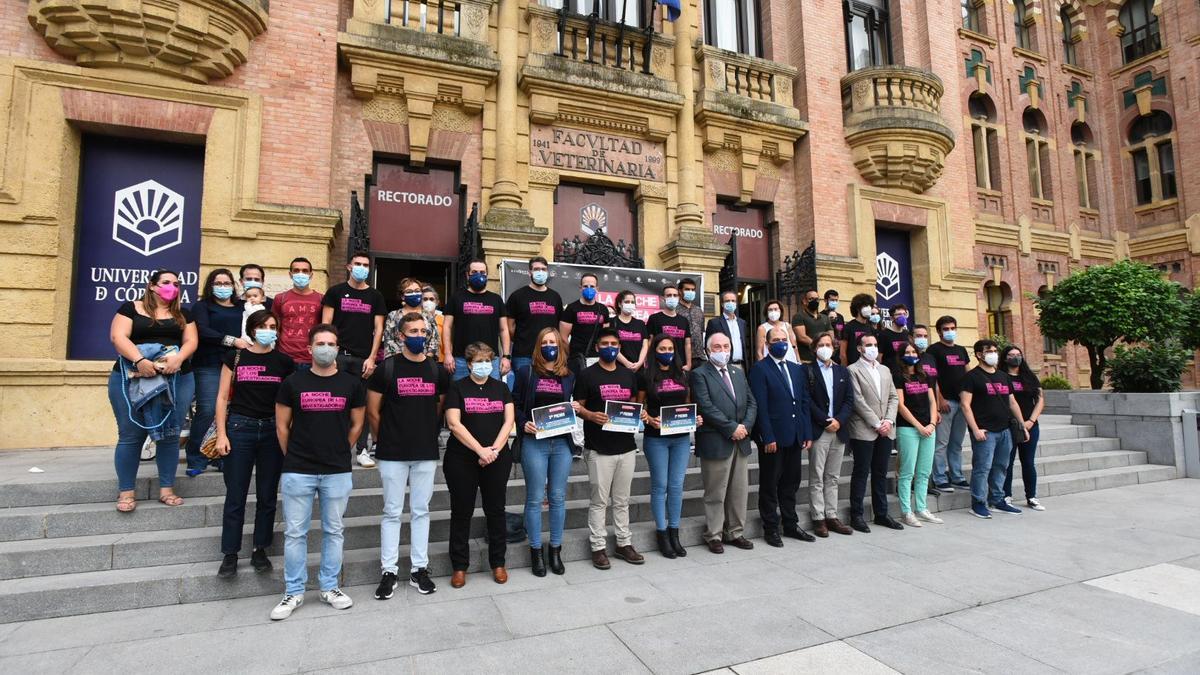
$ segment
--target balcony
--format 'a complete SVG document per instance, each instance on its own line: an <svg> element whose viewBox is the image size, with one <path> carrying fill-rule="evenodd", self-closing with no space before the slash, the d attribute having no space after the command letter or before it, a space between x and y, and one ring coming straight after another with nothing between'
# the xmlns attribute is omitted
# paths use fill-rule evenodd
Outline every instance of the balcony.
<svg viewBox="0 0 1200 675"><path fill-rule="evenodd" d="M355 0L353 14L346 22L346 34L355 36L377 48L417 58L452 64L470 64L481 59L486 60L494 58L488 39L489 15L494 0Z"/></svg>
<svg viewBox="0 0 1200 675"><path fill-rule="evenodd" d="M841 81L845 138L852 149L855 164L864 178L876 187L897 188L921 194L933 187L942 174L945 158L955 145L954 133L940 115L940 100L944 90L940 79L928 71L902 66L879 66L855 71L843 77Z"/></svg>
<svg viewBox="0 0 1200 675"><path fill-rule="evenodd" d="M204 83L230 76L235 68L247 62L250 41L266 30L268 17L267 0L179 0L170 4L145 0L29 0L27 18L54 51L86 67L126 67L174 76L190 82Z"/></svg>
<svg viewBox="0 0 1200 675"><path fill-rule="evenodd" d="M798 72L795 68L772 61L701 44L696 50L697 62L703 76L696 116L703 126L710 122L724 121L743 131L756 130L775 137L787 146L787 158L791 159L790 145L807 131L807 126L793 104L794 82ZM706 138L706 144L711 146L720 140L714 137L710 140Z"/></svg>

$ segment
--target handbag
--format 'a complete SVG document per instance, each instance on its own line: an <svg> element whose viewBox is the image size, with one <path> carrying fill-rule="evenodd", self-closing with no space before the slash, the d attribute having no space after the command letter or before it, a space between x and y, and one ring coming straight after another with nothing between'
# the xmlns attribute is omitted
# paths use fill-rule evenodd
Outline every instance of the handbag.
<svg viewBox="0 0 1200 675"><path fill-rule="evenodd" d="M1012 445L1014 449L1020 444L1025 442L1026 438L1026 430L1022 422L1013 417L1010 417L1009 424L1009 428L1012 439Z"/></svg>
<svg viewBox="0 0 1200 675"><path fill-rule="evenodd" d="M216 421L214 416L214 421L205 433L199 450L202 455L211 461L222 458L217 449L218 430ZM235 353L235 358L233 368L233 375L231 379L230 388L229 400L232 400L238 365L240 361L241 349Z"/></svg>

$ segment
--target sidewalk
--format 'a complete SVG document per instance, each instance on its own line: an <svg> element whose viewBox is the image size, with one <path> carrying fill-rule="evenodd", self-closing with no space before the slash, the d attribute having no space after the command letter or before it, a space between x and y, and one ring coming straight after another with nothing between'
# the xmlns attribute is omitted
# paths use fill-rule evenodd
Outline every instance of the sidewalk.
<svg viewBox="0 0 1200 675"><path fill-rule="evenodd" d="M693 547L686 558L670 561L648 551L646 565L635 567L614 559L614 569L603 573L582 562L569 563L566 576L536 579L526 569L514 570L508 585L498 586L485 574L472 574L465 589L453 590L443 577L437 593L423 598L407 587L389 602L374 601L371 585L346 589L357 604L341 613L321 604L313 591L291 619L274 624L266 618L277 597L249 598L0 625L0 672L295 673L337 668L338 672L438 673L623 672L690 673L731 667L735 673L864 672L1124 673L1145 669L1163 673L1200 672L1200 480L1176 480L1045 499L1048 511L981 521L960 510L946 513L946 525L832 538L812 544L791 541L777 550L756 539L754 551L729 550L721 556Z"/></svg>

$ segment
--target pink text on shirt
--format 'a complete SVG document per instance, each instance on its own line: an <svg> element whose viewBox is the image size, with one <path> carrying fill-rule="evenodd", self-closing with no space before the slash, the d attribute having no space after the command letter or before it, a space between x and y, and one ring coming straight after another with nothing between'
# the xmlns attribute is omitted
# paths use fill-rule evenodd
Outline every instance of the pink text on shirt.
<svg viewBox="0 0 1200 675"><path fill-rule="evenodd" d="M335 396L330 392L323 392L315 391L313 392L301 392L300 397L300 407L302 411L307 411L318 412L341 411L345 409L347 401L346 397L339 396Z"/></svg>

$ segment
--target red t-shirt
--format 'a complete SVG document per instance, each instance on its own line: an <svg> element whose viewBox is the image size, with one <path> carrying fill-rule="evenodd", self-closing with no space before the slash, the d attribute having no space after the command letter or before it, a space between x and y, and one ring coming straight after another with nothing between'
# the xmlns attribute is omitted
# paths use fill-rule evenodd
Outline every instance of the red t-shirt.
<svg viewBox="0 0 1200 675"><path fill-rule="evenodd" d="M311 355L308 350L308 331L319 322L323 295L317 291L304 295L297 293L292 289L279 294L273 300L272 311L279 323L278 334L278 349L298 363L311 363Z"/></svg>

